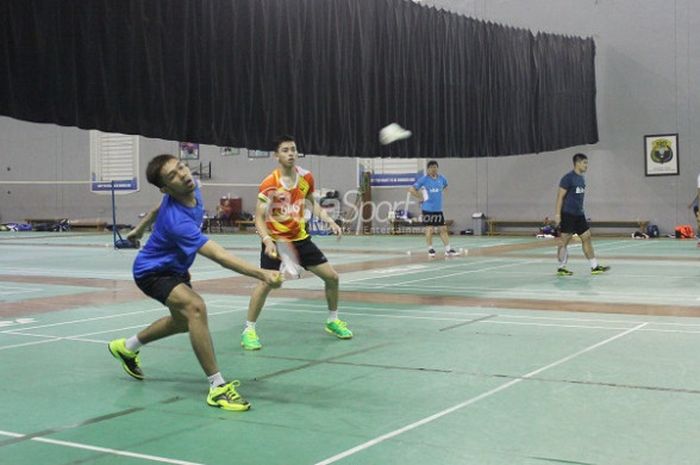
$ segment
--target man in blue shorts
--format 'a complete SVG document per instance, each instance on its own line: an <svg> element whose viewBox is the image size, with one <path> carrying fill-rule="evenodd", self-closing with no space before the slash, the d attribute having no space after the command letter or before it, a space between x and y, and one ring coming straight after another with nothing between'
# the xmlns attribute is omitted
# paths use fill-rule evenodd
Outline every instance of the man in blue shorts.
<svg viewBox="0 0 700 465"><path fill-rule="evenodd" d="M147 243L137 256L133 266L133 273L136 284L145 294L167 306L171 315L158 319L146 328L127 339L115 339L108 344L109 352L118 360L129 375L139 380L145 377L140 367L139 350L143 345L178 333L189 332L191 345L200 364L208 378L210 387L206 401L208 405L230 411L246 411L251 405L234 389L239 385L238 381L226 382L219 371L208 326L206 307L200 295L191 288L189 269L198 253L233 271L259 279L271 287L279 287L282 281L279 272L259 269L230 254L217 243L207 238L201 231L204 211L201 192L188 167L173 155L163 154L155 157L149 162L146 173L148 181L165 194L159 207L148 214L134 230L129 233L127 239L139 239L149 225L154 224L153 231Z"/></svg>
<svg viewBox="0 0 700 465"><path fill-rule="evenodd" d="M433 258L436 254L432 244L433 228L437 228L441 239L445 247L445 256L453 256L458 254L449 244L449 236L442 209L443 197L443 193L446 193L448 184L446 178L438 173L438 163L434 160L430 160L427 165L427 174L418 179L414 185L409 188L409 192L422 203L422 221L425 226L425 235L428 248L428 255Z"/></svg>
<svg viewBox="0 0 700 465"><path fill-rule="evenodd" d="M601 274L609 270L610 266L603 266L598 263L593 249L591 233L586 218L583 206L586 183L583 175L588 169L588 160L586 154L578 153L573 156L574 169L565 175L560 180L555 210L555 222L560 228L561 233L557 253L559 264L557 271L558 276L569 276L574 274L566 268L568 257L567 246L574 234L578 235L581 240L584 254L590 263L592 274Z"/></svg>

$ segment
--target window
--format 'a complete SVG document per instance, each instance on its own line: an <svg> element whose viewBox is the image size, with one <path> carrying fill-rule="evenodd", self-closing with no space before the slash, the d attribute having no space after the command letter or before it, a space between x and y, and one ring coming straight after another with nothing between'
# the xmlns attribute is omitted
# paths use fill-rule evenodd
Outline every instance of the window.
<svg viewBox="0 0 700 465"><path fill-rule="evenodd" d="M139 143L138 136L112 133L106 133L91 129L90 134L91 179L93 192L111 192L113 180L115 193L127 193L138 191L139 149Z"/></svg>

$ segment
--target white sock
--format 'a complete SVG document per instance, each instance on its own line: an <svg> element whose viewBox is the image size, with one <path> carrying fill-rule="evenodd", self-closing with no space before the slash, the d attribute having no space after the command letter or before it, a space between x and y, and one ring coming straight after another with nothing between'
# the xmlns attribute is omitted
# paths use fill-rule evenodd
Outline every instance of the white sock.
<svg viewBox="0 0 700 465"><path fill-rule="evenodd" d="M591 268L596 268L598 265L597 259L595 258L593 258L589 260L590 262Z"/></svg>
<svg viewBox="0 0 700 465"><path fill-rule="evenodd" d="M445 245L445 249L446 251L450 251L451 249L451 248L450 244L446 244L448 245Z"/></svg>
<svg viewBox="0 0 700 465"><path fill-rule="evenodd" d="M337 320L338 318L338 312L337 310L335 311L329 311L327 322L331 322Z"/></svg>
<svg viewBox="0 0 700 465"><path fill-rule="evenodd" d="M255 331L256 323L257 322L251 321L246 321L244 331L248 329L253 329L251 330Z"/></svg>
<svg viewBox="0 0 700 465"><path fill-rule="evenodd" d="M433 246L431 245L428 246L428 251L433 250L434 250Z"/></svg>
<svg viewBox="0 0 700 465"><path fill-rule="evenodd" d="M568 249L566 248L561 248L558 251L559 268L566 266L568 259Z"/></svg>
<svg viewBox="0 0 700 465"><path fill-rule="evenodd" d="M133 336L127 339L125 344L127 349L128 350L132 352L137 352L143 345L143 344L138 338L136 335Z"/></svg>
<svg viewBox="0 0 700 465"><path fill-rule="evenodd" d="M210 376L208 376L208 380L211 388L214 388L225 384L224 378L222 376L220 372L218 372Z"/></svg>

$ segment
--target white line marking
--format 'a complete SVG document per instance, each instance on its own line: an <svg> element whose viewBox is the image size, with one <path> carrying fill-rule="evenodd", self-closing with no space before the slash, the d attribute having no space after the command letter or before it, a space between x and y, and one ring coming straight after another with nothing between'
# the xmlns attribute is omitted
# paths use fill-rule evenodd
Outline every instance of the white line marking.
<svg viewBox="0 0 700 465"><path fill-rule="evenodd" d="M402 275L406 275L420 273L427 273L431 271L440 272L446 269L461 267L463 268L472 265L480 265L492 263L501 263L507 259L498 259L496 260L492 260L480 262L465 262L437 267L427 269L413 270L402 273ZM352 272L341 273L344 275L355 273L361 274L362 277L352 279L343 279L342 283L352 283L361 281L378 279L379 277L373 274L366 276L368 273L365 271L356 271ZM513 260L507 260L509 263Z"/></svg>
<svg viewBox="0 0 700 465"><path fill-rule="evenodd" d="M539 259L537 260L533 260L516 263L510 263L471 270L466 270L453 273L444 274L422 278L404 281L400 281L397 283L390 283L374 286L375 289L383 288L397 285L404 285L417 282L432 280L441 280L447 277L455 276L473 273L479 273L484 271L508 267L526 265L528 264L542 262L543 260ZM373 278L377 280L377 277Z"/></svg>
<svg viewBox="0 0 700 465"><path fill-rule="evenodd" d="M96 317L85 318L54 323L18 328L11 330L0 331L0 334L6 333L11 335L15 331L23 331L35 329L60 326L79 323L118 318L127 316L136 315L159 311L167 313L167 308L163 306L155 308L147 309L130 312L120 313ZM229 308L233 302L226 303L224 300L216 300L212 303L207 303L207 307L226 304ZM273 302L266 305L267 306L277 305L277 303ZM233 301L239 296L232 296L232 301ZM247 302L248 297L245 298Z"/></svg>
<svg viewBox="0 0 700 465"><path fill-rule="evenodd" d="M167 311L166 307L157 307L159 308L141 310L132 312L121 313L103 316L86 318L55 323L32 326L31 327L17 328L16 330L21 330L23 331L35 329L53 327L79 323L110 319L158 311ZM13 333L15 330L8 330L0 332L1 333Z"/></svg>
<svg viewBox="0 0 700 465"><path fill-rule="evenodd" d="M119 456L127 457L157 462L178 465L203 465L199 463L167 458L163 457L120 450L109 448L94 446L75 442L58 440L41 437L32 437L27 440L55 445L98 452ZM8 436L16 438L22 438L28 435L5 431L0 431L0 435Z"/></svg>
<svg viewBox="0 0 700 465"><path fill-rule="evenodd" d="M512 295L516 297L525 295L530 296L551 296L564 297L572 295L578 296L582 293L580 289L573 289L568 291L549 288L533 289L525 289L521 288L509 289L505 287L498 288L494 287L462 286L433 285L417 286L411 284L417 280L405 281L393 282L388 284L370 283L366 283L361 286L348 286L351 290L366 289L380 289L392 286L396 287L407 286L412 290L421 291L437 290L452 291L458 295L462 295L467 292L476 292L487 291L496 293L500 296L508 295ZM641 297L650 298L656 297L662 299L666 299L684 302L696 295L694 291L689 291L689 295L681 295L677 292L672 294L664 294L657 292L644 293L636 291L628 294L612 291L596 290L595 295L599 297L602 296L614 298L625 301ZM436 276L425 279L440 279L441 277ZM377 281L381 277L375 277Z"/></svg>
<svg viewBox="0 0 700 465"><path fill-rule="evenodd" d="M570 355L538 369L526 374L520 378L512 380L486 392L425 418L388 433L354 447L315 464L316 465L326 465L330 464L367 449L375 445L431 422L451 413L480 401L510 387L549 369L553 368L579 356L627 335L647 325L647 323L643 323L623 332L576 352Z"/></svg>
<svg viewBox="0 0 700 465"><path fill-rule="evenodd" d="M0 346L0 350L10 349L15 348L36 345L58 341L62 339L57 337L56 338L39 341L35 341L24 343L17 344L6 346Z"/></svg>

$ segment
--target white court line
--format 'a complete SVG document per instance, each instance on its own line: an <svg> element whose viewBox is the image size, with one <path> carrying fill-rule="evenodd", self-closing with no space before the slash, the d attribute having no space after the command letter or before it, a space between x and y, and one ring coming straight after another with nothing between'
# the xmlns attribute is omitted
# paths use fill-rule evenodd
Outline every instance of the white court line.
<svg viewBox="0 0 700 465"><path fill-rule="evenodd" d="M634 325L646 322L650 324L662 326L700 327L700 323L684 323L629 320L594 318L588 318L544 316L532 316L507 313L499 313L495 316L503 318L562 321L569 322L603 323L620 324L627 324ZM349 314L360 316L374 316L379 311L387 309L405 313L452 315L468 317L483 316L493 315L493 312L473 312L467 311L463 312L453 311L427 310L420 310L404 309L399 306L394 308L381 306L356 306L352 305L352 310L366 310L373 313L360 313L354 312ZM314 306L301 302L275 302L276 305L287 306L294 306L308 308ZM317 312L326 310L326 307L321 304L315 309L311 309L304 312ZM401 317L404 315L379 314L391 317ZM456 317L454 321L469 321L469 318L462 320ZM342 310L343 315L349 312ZM275 310L283 312L290 310Z"/></svg>
<svg viewBox="0 0 700 465"><path fill-rule="evenodd" d="M0 350L4 350L9 349L23 347L36 345L43 344L51 342L55 342L60 340L63 338L56 337L56 338L39 341L34 341L25 343L21 343L7 346L0 346Z"/></svg>
<svg viewBox="0 0 700 465"><path fill-rule="evenodd" d="M508 294L516 296L522 295L535 296L545 295L550 297L568 297L573 294L579 297L581 293L581 289L562 290L550 288L534 289L527 289L519 288L511 289L504 287L498 288L490 287L460 286L436 285L422 286L408 285L414 281L406 281L387 284L367 283L362 287L373 289L380 289L390 286L402 287L407 286L414 290L421 291L439 290L452 291L458 295L461 291L470 292L486 291L496 293L500 295ZM626 300L633 300L640 297L651 298L659 298L678 301L685 301L695 298L697 293L682 295L678 295L678 293L668 294L664 294L657 292L644 293L640 292L628 293L629 294L612 291L600 290L595 290L595 295ZM352 290L363 289L359 287L351 287ZM439 279L439 277L434 277L426 279Z"/></svg>
<svg viewBox="0 0 700 465"><path fill-rule="evenodd" d="M505 261L507 259L499 259L495 260L491 260L479 262L464 262L456 264L447 265L425 269L416 269L394 274L395 275L384 276L373 274L370 276L365 276L353 279L343 279L342 283L352 283L356 282L400 275L402 276L412 274L426 273L428 272L435 271L439 272L445 269L468 266L471 265L480 265L492 263L499 263ZM352 273L371 274L371 271L356 271L341 274L344 275ZM396 266L391 266L387 268L396 268ZM507 260L507 261L511 262L511 260ZM382 268L377 269L381 270Z"/></svg>
<svg viewBox="0 0 700 465"><path fill-rule="evenodd" d="M90 341L83 337L90 336L110 333L119 331L123 331L146 327L151 322L130 326L91 332L68 336L62 336L42 335L30 333L25 333L26 330L38 328L19 328L14 331L8 331L2 332L11 335L15 335L35 337L40 337L51 338L46 340L29 342L4 346L0 346L0 350L12 349L13 348L30 346L65 340L74 340L79 341L84 340L90 342L103 342L95 340ZM207 314L210 316L215 316L238 312L247 311L247 307L238 307L227 310L218 312L211 312ZM270 304L272 307L274 304Z"/></svg>
<svg viewBox="0 0 700 465"><path fill-rule="evenodd" d="M533 260L517 263L510 263L489 267L481 268L473 270L467 270L453 273L443 274L440 275L398 282L399 285L406 285L406 284L424 281L440 279L455 276L473 273L479 273L484 271L508 267L525 265L528 264L542 262L543 260L539 259L537 260ZM398 283L388 283L381 285L377 285L372 288L377 289L394 286Z"/></svg>
<svg viewBox="0 0 700 465"><path fill-rule="evenodd" d="M643 323L623 332L583 349L543 367L530 372L517 379L512 380L486 392L410 424L378 437L335 455L315 464L316 465L328 465L374 446L380 443L434 421L453 412L478 402L525 380L557 366L567 362L577 357L625 336L647 325L647 323Z"/></svg>
<svg viewBox="0 0 700 465"><path fill-rule="evenodd" d="M639 320L619 320L591 319L517 315L511 314L498 314L477 312L463 313L463 318L449 317L419 316L400 314L377 313L378 308L372 307L352 307L357 310L367 310L371 313L363 313L348 311L342 311L344 315L379 318L457 322L467 322L472 321L474 317L492 315L498 318L529 319L538 320L550 320L568 322L595 322L617 324L641 324ZM30 346L66 340L82 341L96 343L102 343L106 341L85 338L91 336L145 327L148 323L137 325L66 336L59 336L25 333L26 330L37 328L18 328L12 331L3 332L11 335L48 338L47 340L27 342L5 346L0 346L1 350ZM581 329L592 330L622 330L626 328L610 326L518 322L514 321L501 321L493 319L474 322L481 324L494 324L551 328ZM639 331L648 332L684 334L700 334L700 330L665 329L645 328ZM326 309L320 308L306 310L300 309L286 309L282 308L274 311L284 313L318 314ZM700 324L694 324L651 322L642 322L649 325L688 327L698 327ZM248 308L241 307L217 312L210 312L209 316L218 316L246 310ZM271 302L267 306L298 306L309 307L308 304L292 302ZM460 314L455 312L421 311L427 313ZM418 314L418 311L395 309L401 311L407 311ZM221 306L226 305L222 303L208 306Z"/></svg>
<svg viewBox="0 0 700 465"><path fill-rule="evenodd" d="M167 311L166 307L157 307L159 308L148 309L130 312L120 313L109 315L71 320L62 322L39 325L21 328L22 331L36 329L66 325L87 322L116 318L158 311ZM20 330L20 327L15 330L10 330L0 331L0 334L5 333L12 333L17 330Z"/></svg>
<svg viewBox="0 0 700 465"><path fill-rule="evenodd" d="M143 314L158 311L167 312L167 309L164 305L159 307L130 312L126 312L96 317L92 317L53 323L40 325L30 326L8 330L0 331L0 334L6 333L11 334L15 331L21 330L21 331L52 327L95 321L124 317L127 316ZM219 305L218 302L222 302L222 306L224 301L220 299L207 304L208 307L215 305ZM267 305L272 306L278 304L273 302ZM232 299L233 300L238 296L233 296Z"/></svg>
<svg viewBox="0 0 700 465"><path fill-rule="evenodd" d="M104 453L118 456L127 457L157 462L178 465L203 465L199 463L168 458L145 454L136 453L127 451L89 445L75 442L58 440L41 437L31 437L27 440L43 443L67 447ZM5 431L0 431L0 435L16 438L23 438L28 435Z"/></svg>

